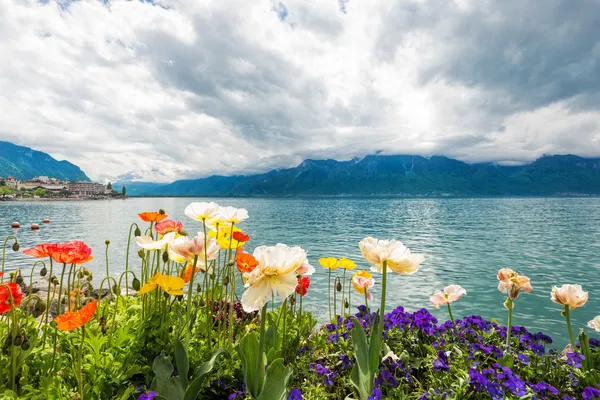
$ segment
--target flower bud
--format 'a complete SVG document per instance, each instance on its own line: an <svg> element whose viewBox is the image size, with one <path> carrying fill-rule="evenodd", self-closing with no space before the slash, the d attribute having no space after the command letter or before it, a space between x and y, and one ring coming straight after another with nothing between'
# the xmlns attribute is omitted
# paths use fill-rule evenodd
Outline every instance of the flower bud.
<svg viewBox="0 0 600 400"><path fill-rule="evenodd" d="M228 263L229 268L230 267L232 267L236 264L234 259L230 259Z"/></svg>
<svg viewBox="0 0 600 400"><path fill-rule="evenodd" d="M29 349L31 346L29 342L28 341L21 343L21 349L25 351Z"/></svg>
<svg viewBox="0 0 600 400"><path fill-rule="evenodd" d="M112 289L113 293L117 296L119 296L121 292L121 288L118 286L116 285L112 287Z"/></svg>
<svg viewBox="0 0 600 400"><path fill-rule="evenodd" d="M17 242L15 242L12 246L12 250L16 252L19 251L20 247L20 244Z"/></svg>
<svg viewBox="0 0 600 400"><path fill-rule="evenodd" d="M90 271L86 268L83 269L83 274L86 276L90 275Z"/></svg>
<svg viewBox="0 0 600 400"><path fill-rule="evenodd" d="M164 215L166 213L164 209L163 210L162 208L158 210L158 212L160 215Z"/></svg>
<svg viewBox="0 0 600 400"><path fill-rule="evenodd" d="M134 278L132 282L132 286L134 290L139 291L141 287L141 285L140 281L136 278Z"/></svg>
<svg viewBox="0 0 600 400"><path fill-rule="evenodd" d="M167 263L169 260L169 255L167 251L164 251L162 255L162 259L164 263Z"/></svg>
<svg viewBox="0 0 600 400"><path fill-rule="evenodd" d="M46 310L47 306L46 302L42 300L35 302L35 310L36 310L41 313L42 313Z"/></svg>
<svg viewBox="0 0 600 400"><path fill-rule="evenodd" d="M336 290L339 292L343 291L342 290L342 284L338 281L337 285L336 286Z"/></svg>
<svg viewBox="0 0 600 400"><path fill-rule="evenodd" d="M22 276L19 274L16 278L16 280L15 280L17 284L21 285L23 282L24 281Z"/></svg>
<svg viewBox="0 0 600 400"><path fill-rule="evenodd" d="M88 282L91 282L93 278L92 274L89 274L86 279Z"/></svg>
<svg viewBox="0 0 600 400"><path fill-rule="evenodd" d="M145 258L145 254L143 249L139 249L138 252L138 256L143 259Z"/></svg>
<svg viewBox="0 0 600 400"><path fill-rule="evenodd" d="M349 308L349 303L347 299L344 301L344 308Z"/></svg>
<svg viewBox="0 0 600 400"><path fill-rule="evenodd" d="M227 277L224 277L223 281L223 285L226 286L229 284L229 277L225 276Z"/></svg>
<svg viewBox="0 0 600 400"><path fill-rule="evenodd" d="M12 342L15 347L20 347L23 342L21 336L16 336L13 340L13 342Z"/></svg>
<svg viewBox="0 0 600 400"><path fill-rule="evenodd" d="M182 236L187 236L189 235L188 232L182 229L178 231L178 234Z"/></svg>
<svg viewBox="0 0 600 400"><path fill-rule="evenodd" d="M110 245L110 240L106 239L108 240L105 240L105 245L108 245L106 246Z"/></svg>
<svg viewBox="0 0 600 400"><path fill-rule="evenodd" d="M135 237L137 237L141 236L141 230L138 228L136 228L134 232Z"/></svg>
<svg viewBox="0 0 600 400"><path fill-rule="evenodd" d="M48 268L44 267L40 270L40 275L43 277L47 275L47 269Z"/></svg>
<svg viewBox="0 0 600 400"><path fill-rule="evenodd" d="M52 276L54 277L51 277L51 281L53 285L58 285L59 282L57 277L56 276Z"/></svg>
<svg viewBox="0 0 600 400"><path fill-rule="evenodd" d="M77 275L77 276L79 279L83 279L85 275L84 274L82 271L79 271Z"/></svg>

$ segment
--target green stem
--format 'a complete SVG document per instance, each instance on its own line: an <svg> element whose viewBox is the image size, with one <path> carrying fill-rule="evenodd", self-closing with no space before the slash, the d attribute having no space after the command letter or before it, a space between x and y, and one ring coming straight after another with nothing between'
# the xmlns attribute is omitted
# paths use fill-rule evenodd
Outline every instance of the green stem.
<svg viewBox="0 0 600 400"><path fill-rule="evenodd" d="M263 360L264 347L265 337L265 326L267 310L267 304L266 302L261 311L260 335L259 346L258 356L256 357L257 361L256 370L260 368L264 369Z"/></svg>
<svg viewBox="0 0 600 400"><path fill-rule="evenodd" d="M12 371L11 378L11 388L16 394L17 390L16 384L17 364L17 347L12 343L11 350L11 357L12 361L11 366ZM7 286L7 290L9 294L11 307L12 323L12 331L11 333L12 337L13 342L18 334L18 328L17 319L15 311L14 301L10 290Z"/></svg>
<svg viewBox="0 0 600 400"><path fill-rule="evenodd" d="M66 263L63 263L63 268L61 273L61 277L59 285L59 290L57 308L57 316L61 315L62 307L61 302L62 298L63 286L64 275L66 267ZM50 305L47 306L50 307Z"/></svg>
<svg viewBox="0 0 600 400"><path fill-rule="evenodd" d="M384 319L385 311L386 289L387 287L387 261L383 261L382 266L383 271L382 283L381 304L380 308L379 331L380 333L383 332Z"/></svg>
<svg viewBox="0 0 600 400"><path fill-rule="evenodd" d="M6 250L6 246L9 239L13 238L16 244L19 241L15 235L10 235L8 236L7 236L4 242L3 249L2 264L0 278L0 283L3 283L5 268Z"/></svg>
<svg viewBox="0 0 600 400"><path fill-rule="evenodd" d="M332 321L331 306L331 268L329 268L328 271L328 308L329 312L330 322Z"/></svg>
<svg viewBox="0 0 600 400"><path fill-rule="evenodd" d="M195 276L195 272L198 258L198 255L194 255L194 261L192 269L191 274L188 290L187 309L187 319L189 327L186 336L186 349L189 349L189 345L191 337L191 332L193 328L192 324L191 315L192 301L193 285Z"/></svg>
<svg viewBox="0 0 600 400"><path fill-rule="evenodd" d="M507 335L506 346L509 350L510 348L511 339L512 327L512 314L514 305L513 301L509 298L506 303L508 306L508 316Z"/></svg>
<svg viewBox="0 0 600 400"><path fill-rule="evenodd" d="M42 351L45 347L45 343L47 334L48 326L48 320L51 308L50 295L53 273L53 259L49 256L50 267L47 292L46 308L45 323L44 332L42 342Z"/></svg>
<svg viewBox="0 0 600 400"><path fill-rule="evenodd" d="M373 329L371 313L368 304L368 294L367 290L369 290L365 288L364 294L365 300L365 306L367 314L369 318L369 324L371 329Z"/></svg>
<svg viewBox="0 0 600 400"><path fill-rule="evenodd" d="M453 325L455 332L458 338L460 336L452 313L450 303L448 302L447 304L449 315Z"/></svg>
<svg viewBox="0 0 600 400"><path fill-rule="evenodd" d="M130 227L128 238L126 253L125 267L125 271L128 271L129 260L129 256L131 240L131 236L132 230L134 225L139 229L138 225L134 222ZM129 295L128 290L129 289L128 282L128 277L127 275L125 276L126 280L126 293L127 297Z"/></svg>
<svg viewBox="0 0 600 400"><path fill-rule="evenodd" d="M573 352L577 353L577 349L575 340L572 331L572 329L570 317L570 310L568 305L565 305L564 308L564 312L563 312L566 319L567 327L571 344L573 348Z"/></svg>
<svg viewBox="0 0 600 400"><path fill-rule="evenodd" d="M344 317L344 309L345 305L344 302L345 298L345 294L346 274L346 269L344 269L342 284L342 296L341 301L340 316Z"/></svg>
<svg viewBox="0 0 600 400"><path fill-rule="evenodd" d="M83 394L83 352L85 336L85 326L81 326L82 332L82 337L80 349L79 354L79 364L78 373L79 377L78 382L78 387L79 391L80 399L84 399Z"/></svg>

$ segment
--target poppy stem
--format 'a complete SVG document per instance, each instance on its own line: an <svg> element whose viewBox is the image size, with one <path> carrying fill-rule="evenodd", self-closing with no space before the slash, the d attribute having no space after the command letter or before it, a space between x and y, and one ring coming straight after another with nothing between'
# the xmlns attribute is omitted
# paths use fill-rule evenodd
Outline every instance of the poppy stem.
<svg viewBox="0 0 600 400"><path fill-rule="evenodd" d="M342 294L340 312L340 316L344 317L344 312L345 304L344 299L345 301L345 294L346 274L346 269L344 269L342 284Z"/></svg>
<svg viewBox="0 0 600 400"><path fill-rule="evenodd" d="M449 315L453 325L454 330L457 336L457 338L459 337L459 333L451 310L450 302L447 303L447 304Z"/></svg>
<svg viewBox="0 0 600 400"><path fill-rule="evenodd" d="M509 297L506 302L506 303L508 310L508 317L507 332L507 336L506 345L507 349L510 349L511 338L512 328L512 313L514 305L513 301L512 301Z"/></svg>
<svg viewBox="0 0 600 400"><path fill-rule="evenodd" d="M381 300L380 313L381 313L379 321L379 329L380 335L383 331L384 322L385 308L386 295L387 277L387 261L383 261L382 265L383 269L382 274L383 272L382 283L382 289Z"/></svg>
<svg viewBox="0 0 600 400"><path fill-rule="evenodd" d="M330 322L332 321L331 306L331 268L329 268L328 271L328 308L329 312Z"/></svg>
<svg viewBox="0 0 600 400"><path fill-rule="evenodd" d="M83 353L85 337L85 326L81 326L82 332L82 337L80 349L79 353L78 378L78 387L79 391L80 399L84 399L83 392Z"/></svg>
<svg viewBox="0 0 600 400"><path fill-rule="evenodd" d="M191 275L188 289L187 310L187 319L189 327L186 336L186 348L188 350L191 337L193 327L191 317L192 297L194 280L195 276L195 272L198 259L197 253L194 257L194 261L193 266L191 271Z"/></svg>
<svg viewBox="0 0 600 400"><path fill-rule="evenodd" d="M45 343L47 334L48 326L48 321L51 310L50 294L51 286L53 278L53 259L49 256L50 267L48 282L47 296L46 305L45 325L44 332L42 340L42 351L45 347Z"/></svg>

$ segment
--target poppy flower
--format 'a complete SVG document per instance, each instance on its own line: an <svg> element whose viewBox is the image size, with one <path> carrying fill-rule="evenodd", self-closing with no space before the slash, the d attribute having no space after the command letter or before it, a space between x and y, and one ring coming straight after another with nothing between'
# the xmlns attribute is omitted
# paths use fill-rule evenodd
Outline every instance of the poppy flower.
<svg viewBox="0 0 600 400"><path fill-rule="evenodd" d="M250 253L239 252L236 257L236 262L238 270L243 274L251 272L258 266L258 262Z"/></svg>
<svg viewBox="0 0 600 400"><path fill-rule="evenodd" d="M210 230L207 235L212 238L216 238L218 243L221 248L226 249L232 248L233 249L243 246L244 242L240 242L235 239L236 233L242 233L241 229L234 227L220 226L218 232L215 230Z"/></svg>
<svg viewBox="0 0 600 400"><path fill-rule="evenodd" d="M232 236L235 241L243 243L247 242L250 240L250 236L246 234L245 234L241 231L234 231Z"/></svg>
<svg viewBox="0 0 600 400"><path fill-rule="evenodd" d="M374 280L369 272L365 271L358 271L353 275L352 279L352 283L357 293L362 294L366 292L368 301L372 300L372 296L368 290L374 286Z"/></svg>
<svg viewBox="0 0 600 400"><path fill-rule="evenodd" d="M160 286L164 291L171 295L176 296L184 294L183 289L185 283L182 278L168 275L164 275L159 272L148 280L148 283L141 287L137 294L145 294L150 292L156 289Z"/></svg>
<svg viewBox="0 0 600 400"><path fill-rule="evenodd" d="M212 219L217 216L220 207L217 203L213 202L193 202L186 207L184 212L186 216L198 221L205 222Z"/></svg>
<svg viewBox="0 0 600 400"><path fill-rule="evenodd" d="M11 295L15 307L18 307L22 300L23 296L21 289L21 286L16 283L11 282L4 285L0 286L0 314L4 313L11 310Z"/></svg>
<svg viewBox="0 0 600 400"><path fill-rule="evenodd" d="M341 258L339 261L339 267L343 269L350 270L352 270L356 268L356 264L352 260L345 258Z"/></svg>
<svg viewBox="0 0 600 400"><path fill-rule="evenodd" d="M189 283L191 280L192 271L193 267L193 264L187 264L186 267L181 270L180 274L180 278L182 278L183 279L185 283ZM196 266L195 270L195 274L196 274L201 271L200 267Z"/></svg>
<svg viewBox="0 0 600 400"><path fill-rule="evenodd" d="M326 258L321 258L318 260L321 265L325 268L334 270L338 268L339 264L337 259L333 257L330 257Z"/></svg>
<svg viewBox="0 0 600 400"><path fill-rule="evenodd" d="M170 232L178 232L183 229L182 223L180 221L176 222L172 220L163 220L155 225L155 230L162 236Z"/></svg>
<svg viewBox="0 0 600 400"><path fill-rule="evenodd" d="M35 257L36 258L41 258L50 256L50 254L53 248L57 246L56 244L39 244L31 248L27 249L23 251L24 254Z"/></svg>
<svg viewBox="0 0 600 400"><path fill-rule="evenodd" d="M307 276L303 276L298 278L298 284L295 291L302 296L305 296L310 285L310 278Z"/></svg>
<svg viewBox="0 0 600 400"><path fill-rule="evenodd" d="M157 212L144 212L137 215L145 222L159 222L167 218L169 216L165 214L161 214Z"/></svg>
<svg viewBox="0 0 600 400"><path fill-rule="evenodd" d="M411 274L417 271L424 258L423 254L412 254L410 250L400 242L395 240L379 240L371 237L367 237L358 243L361 251L364 258L373 265L371 270L375 272L382 273L384 263L387 267L387 270L400 274Z"/></svg>
<svg viewBox="0 0 600 400"><path fill-rule="evenodd" d="M224 207L219 207L218 214L217 218L227 223L228 225L240 223L248 218L248 213L246 209L242 208L237 208L229 206Z"/></svg>
<svg viewBox="0 0 600 400"><path fill-rule="evenodd" d="M70 264L75 263L79 264L87 262L92 259L91 253L92 249L83 242L78 240L74 240L66 243L54 245L49 248L49 255L58 263Z"/></svg>
<svg viewBox="0 0 600 400"><path fill-rule="evenodd" d="M467 294L466 290L459 285L449 285L444 288L443 291L437 290L430 298L431 304L439 309L441 305L449 304L456 301L463 295Z"/></svg>
<svg viewBox="0 0 600 400"><path fill-rule="evenodd" d="M216 258L219 251L217 244L213 238L205 238L204 234L201 232L196 236L192 238L185 236L181 236L177 238L169 243L169 253L173 255L178 262L187 261L191 261L197 257L201 259L207 258L208 260L212 260Z"/></svg>
<svg viewBox="0 0 600 400"><path fill-rule="evenodd" d="M95 300L80 308L78 311L71 312L67 312L55 318L57 325L57 329L64 331L70 331L78 328L83 326L92 319L96 312L97 306L97 301Z"/></svg>

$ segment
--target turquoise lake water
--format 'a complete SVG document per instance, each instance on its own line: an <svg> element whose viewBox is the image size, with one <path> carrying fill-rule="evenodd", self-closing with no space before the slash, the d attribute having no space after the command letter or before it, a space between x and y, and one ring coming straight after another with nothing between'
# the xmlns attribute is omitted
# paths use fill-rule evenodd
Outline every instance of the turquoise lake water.
<svg viewBox="0 0 600 400"><path fill-rule="evenodd" d="M210 199L220 204L247 208L251 217L240 226L252 237L246 249L251 251L255 246L282 243L301 246L308 251L310 261L317 269L305 301L306 307L323 318L327 315L327 272L317 264L320 257L347 257L356 261L360 268L369 269L358 248L358 242L367 235L382 239L397 239L405 243L413 252L425 254L425 261L418 272L409 276L389 275L387 310L399 304L412 311L426 306L438 319L447 319L446 310L436 310L429 305L429 295L449 284L461 284L469 293L452 306L455 316L479 315L506 323L506 311L502 305L504 297L497 289L496 271L505 266L531 278L533 293L521 295L516 302L514 323L553 336L557 348L567 343L566 330L560 307L550 301L551 286L579 282L589 294L589 301L585 306L572 312L574 326L579 329L600 312L600 199L592 198L411 199L367 198L279 199L233 198L229 199ZM125 268L126 239L131 222L139 222L136 213L164 208L172 219L181 220L190 235L201 229L201 224L184 217L184 209L190 202L208 200L187 198L142 198L129 200L65 202L0 202L0 235L16 233L23 249L44 242L60 242L75 239L83 240L92 247L95 260L88 265L99 278L105 268L104 241L110 239L110 273L116 276ZM6 270L30 267L33 259L7 249ZM130 269L140 269L136 243L132 242ZM376 275L375 304L379 302L380 276ZM10 228L11 221L20 221L23 227L17 231ZM40 231L29 230L30 223L42 224ZM44 218L51 218L49 226L41 223ZM353 296L355 306L359 296ZM587 329L591 336L599 336Z"/></svg>

